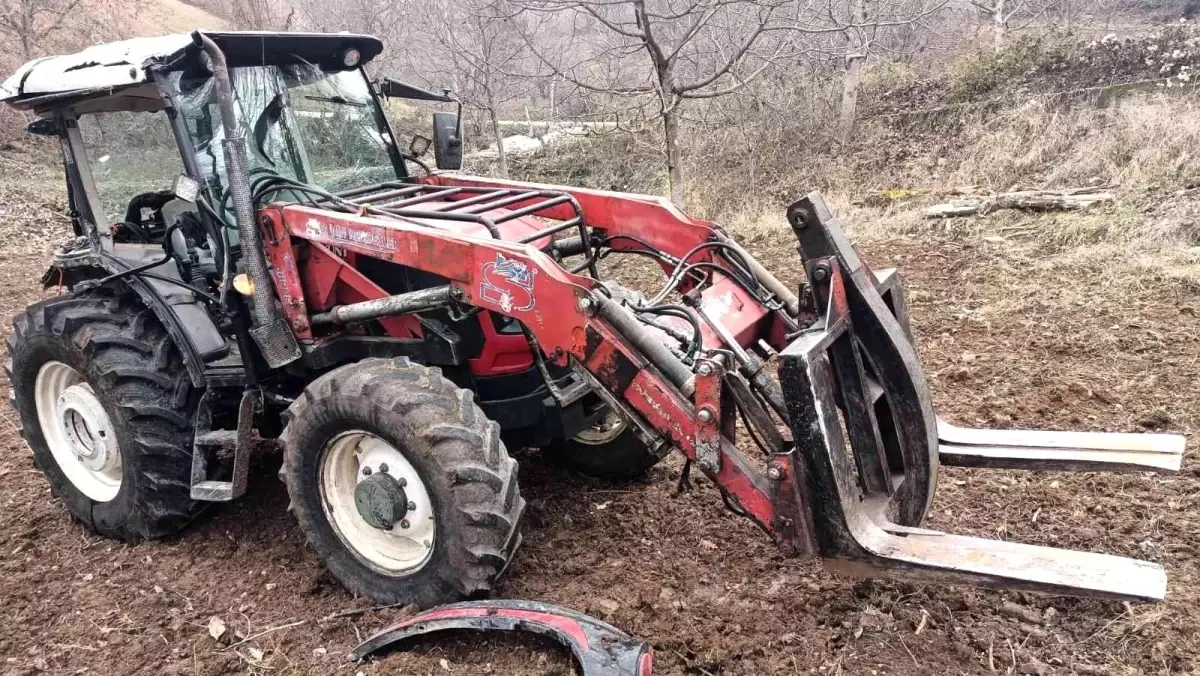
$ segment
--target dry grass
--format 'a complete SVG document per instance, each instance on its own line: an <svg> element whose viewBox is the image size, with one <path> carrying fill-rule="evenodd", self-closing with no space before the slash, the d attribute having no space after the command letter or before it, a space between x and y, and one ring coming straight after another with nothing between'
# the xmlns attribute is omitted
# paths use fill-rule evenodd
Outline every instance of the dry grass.
<svg viewBox="0 0 1200 676"><path fill-rule="evenodd" d="M1059 186L1096 184L1115 185L1127 191L1176 186L1200 175L1200 100L1190 97L1192 89L1135 94L1106 109L1089 105L1063 109L1035 100L998 115L975 117L966 121L961 156L947 158L954 168L945 174L944 182L955 184L978 184L999 190L1015 185Z"/></svg>
<svg viewBox="0 0 1200 676"><path fill-rule="evenodd" d="M915 139L904 163L878 164L869 141L862 152L841 157L795 158L795 168L779 168L763 178L770 190L741 189L725 195L718 181L699 179L691 185L689 211L717 220L750 242L792 242L783 214L787 204L812 189L821 188L848 232L866 247L901 237L955 240L1019 250L1038 268L1066 267L1124 284L1151 284L1175 279L1200 287L1200 191L1194 187L1200 179L1200 104L1190 90L1134 94L1107 109L1084 104L1057 109L1036 100L1000 113L963 117L954 136L936 140ZM1042 214L1002 211L979 217L932 221L921 218L922 207L943 199L945 191L966 184L999 191L1018 187L1061 188L1094 185L1111 186L1119 200L1114 204L1081 212ZM878 199L881 188L926 188L931 194L900 200ZM893 139L876 127L868 130L880 143Z"/></svg>

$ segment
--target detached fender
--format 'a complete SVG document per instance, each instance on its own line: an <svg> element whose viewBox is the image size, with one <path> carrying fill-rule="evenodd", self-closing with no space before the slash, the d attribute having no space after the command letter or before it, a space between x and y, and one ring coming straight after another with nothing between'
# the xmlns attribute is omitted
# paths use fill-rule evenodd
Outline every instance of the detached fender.
<svg viewBox="0 0 1200 676"><path fill-rule="evenodd" d="M512 631L527 631L551 637L570 648L582 671L583 676L651 676L653 651L649 645L600 620L566 608L537 602L510 600L489 600L444 605L412 616L378 632L356 647L349 655L350 661L358 661L383 647L418 636L449 629L466 629Z"/></svg>
<svg viewBox="0 0 1200 676"><path fill-rule="evenodd" d="M134 276L122 280L155 315L179 350L193 386L199 388L205 386L204 369L204 358L212 355L224 348L224 341L218 329L206 312L198 312L195 306L173 305L156 287L145 280ZM104 252L83 251L60 255L42 276L43 287L62 285L69 287L129 269L126 263Z"/></svg>

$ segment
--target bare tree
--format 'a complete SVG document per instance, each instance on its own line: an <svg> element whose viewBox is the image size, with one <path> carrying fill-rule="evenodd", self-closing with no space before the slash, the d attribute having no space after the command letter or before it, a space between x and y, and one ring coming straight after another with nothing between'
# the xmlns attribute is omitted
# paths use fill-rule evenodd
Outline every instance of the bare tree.
<svg viewBox="0 0 1200 676"><path fill-rule="evenodd" d="M39 47L46 38L64 27L71 14L80 5L80 0L0 0L0 34L9 36L19 44L22 59L26 62L37 55Z"/></svg>
<svg viewBox="0 0 1200 676"><path fill-rule="evenodd" d="M862 68L873 55L882 54L892 58L910 54L923 40L914 40L914 36L923 35L926 40L934 34L925 23L926 19L940 12L948 3L944 0L846 0L842 2L830 2L826 7L828 18L827 26L844 27L837 35L841 44L832 50L834 57L842 62L842 97L835 137L840 147L847 145L851 140L857 113L857 102Z"/></svg>
<svg viewBox="0 0 1200 676"><path fill-rule="evenodd" d="M1061 3L1061 0L988 0L984 2L972 0L972 4L984 13L991 21L993 28L993 48L997 52L1002 50L1007 34L1012 31L1026 28ZM1010 25L1015 17L1024 20L1018 25Z"/></svg>
<svg viewBox="0 0 1200 676"><path fill-rule="evenodd" d="M720 97L738 90L759 76L773 61L787 55L792 42L784 31L794 23L797 0L758 0L750 3L731 0L689 0L680 3L669 0L513 0L521 10L536 17L536 26L569 27L567 35L549 43L531 33L525 34L539 61L556 75L582 89L617 97L647 97L654 102L655 114L661 124L671 200L681 205L684 200L684 176L680 138L680 126L684 101ZM593 45L580 44L588 39Z"/></svg>
<svg viewBox="0 0 1200 676"><path fill-rule="evenodd" d="M487 116L498 152L498 171L501 176L508 177L507 159L500 122L502 112L507 104L526 96L537 84L531 79L514 76L529 55L527 45L520 37L511 17L505 14L496 0L429 0L427 14L422 22L434 54L424 53L422 57L425 73L421 76L428 81L441 77L450 81L456 94L467 108L478 110Z"/></svg>
<svg viewBox="0 0 1200 676"><path fill-rule="evenodd" d="M288 30L292 28L296 13L296 7L285 0L231 0L228 5L228 17L238 28L253 30Z"/></svg>
<svg viewBox="0 0 1200 676"><path fill-rule="evenodd" d="M508 0L530 19L523 34L543 67L580 88L609 96L648 99L661 126L671 200L680 205L684 200L684 173L681 142L681 127L687 102L722 97L739 91L775 65L792 63L808 54L841 55L847 65L848 125L852 125L857 73L875 31L914 22L934 11L925 0L877 0L881 8L868 17L864 0L624 0ZM861 8L857 13L849 10L851 5Z"/></svg>

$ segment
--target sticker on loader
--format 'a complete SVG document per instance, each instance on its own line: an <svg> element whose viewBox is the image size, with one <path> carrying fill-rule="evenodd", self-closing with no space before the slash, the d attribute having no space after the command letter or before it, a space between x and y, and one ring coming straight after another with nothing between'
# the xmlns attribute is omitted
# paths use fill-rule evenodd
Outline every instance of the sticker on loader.
<svg viewBox="0 0 1200 676"><path fill-rule="evenodd" d="M523 262L505 257L498 253L496 261L484 264L481 270L482 280L480 286L480 297L498 306L506 313L532 310L536 305L536 299L533 294L534 281L537 270L532 270Z"/></svg>

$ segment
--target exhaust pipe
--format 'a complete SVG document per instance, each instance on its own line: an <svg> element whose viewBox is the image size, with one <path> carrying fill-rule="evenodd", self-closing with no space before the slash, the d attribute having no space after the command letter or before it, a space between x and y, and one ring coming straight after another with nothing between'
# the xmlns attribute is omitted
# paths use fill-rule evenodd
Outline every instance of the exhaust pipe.
<svg viewBox="0 0 1200 676"><path fill-rule="evenodd" d="M225 56L217 44L201 31L194 31L191 39L208 56L215 83L216 96L225 136L222 147L242 255L241 259L248 275L254 282L254 292L249 300L252 323L250 333L270 368L278 368L300 358L301 352L288 324L276 311L264 255L261 235L257 226L248 180L244 130L239 123L233 88Z"/></svg>

